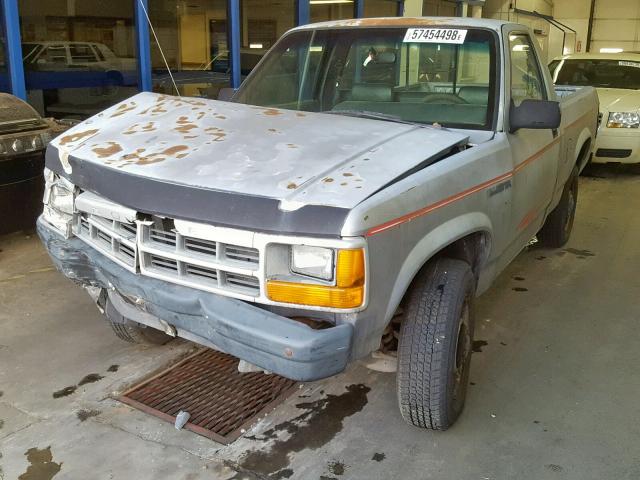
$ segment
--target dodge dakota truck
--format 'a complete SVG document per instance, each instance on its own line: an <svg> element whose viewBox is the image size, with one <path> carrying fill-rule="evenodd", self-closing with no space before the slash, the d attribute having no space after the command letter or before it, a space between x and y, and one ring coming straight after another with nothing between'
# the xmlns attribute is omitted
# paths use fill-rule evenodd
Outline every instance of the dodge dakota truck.
<svg viewBox="0 0 640 480"><path fill-rule="evenodd" d="M445 430L459 417L465 401L474 332L473 302L535 235L546 247L562 247L571 233L576 207L579 173L588 160L597 126L598 102L593 88L573 89L559 101L533 35L526 27L508 22L462 18L391 18L337 21L295 28L284 35L253 71L230 102L141 93L85 121L54 140L47 150L45 208L38 225L40 235L59 271L88 290L118 336L129 341L164 342L175 335L232 354L252 366L296 380L310 381L341 373L348 364L376 352L397 349L397 395L403 419L418 427Z"/></svg>

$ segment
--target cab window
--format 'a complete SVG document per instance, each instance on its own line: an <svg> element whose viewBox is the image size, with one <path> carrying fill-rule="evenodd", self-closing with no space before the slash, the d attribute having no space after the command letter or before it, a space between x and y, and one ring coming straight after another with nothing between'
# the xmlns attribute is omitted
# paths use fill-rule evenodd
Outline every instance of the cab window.
<svg viewBox="0 0 640 480"><path fill-rule="evenodd" d="M543 87L544 83L542 77L536 57L534 48L528 35L524 34L509 34L509 48L511 59L511 96L515 105L519 105L523 100L527 99L542 100L546 99L546 93Z"/></svg>

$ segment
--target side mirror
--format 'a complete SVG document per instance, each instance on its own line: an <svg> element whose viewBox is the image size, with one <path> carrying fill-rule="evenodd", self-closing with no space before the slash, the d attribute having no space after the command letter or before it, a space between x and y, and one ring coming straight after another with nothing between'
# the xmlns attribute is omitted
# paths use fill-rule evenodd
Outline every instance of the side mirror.
<svg viewBox="0 0 640 480"><path fill-rule="evenodd" d="M525 99L516 107L512 100L510 107L509 121L510 125L509 132L513 133L520 129L549 129L553 130L559 128L561 121L561 113L559 103L555 101Z"/></svg>
<svg viewBox="0 0 640 480"><path fill-rule="evenodd" d="M231 101L236 92L237 91L233 88L227 87L219 90L218 96L218 100L223 101L227 101L227 102Z"/></svg>

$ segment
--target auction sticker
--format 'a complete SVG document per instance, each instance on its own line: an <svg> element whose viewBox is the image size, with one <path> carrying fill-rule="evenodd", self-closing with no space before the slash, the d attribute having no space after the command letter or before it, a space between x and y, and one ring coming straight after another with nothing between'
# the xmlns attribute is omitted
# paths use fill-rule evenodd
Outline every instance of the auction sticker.
<svg viewBox="0 0 640 480"><path fill-rule="evenodd" d="M463 44L468 30L464 29L432 28L409 28L407 31L403 41L406 43L410 42L425 43L438 43Z"/></svg>

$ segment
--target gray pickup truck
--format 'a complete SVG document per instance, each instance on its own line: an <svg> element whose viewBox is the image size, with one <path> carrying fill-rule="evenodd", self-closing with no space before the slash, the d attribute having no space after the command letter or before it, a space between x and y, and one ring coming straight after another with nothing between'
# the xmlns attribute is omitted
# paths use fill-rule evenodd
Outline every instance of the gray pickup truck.
<svg viewBox="0 0 640 480"><path fill-rule="evenodd" d="M235 355L252 366L305 382L331 376L380 349L397 355L397 387L400 410L406 421L421 428L447 429L462 412L468 380L474 328L473 301L536 234L543 245L560 248L570 236L576 206L579 174L589 158L597 126L598 102L593 88L566 91L559 102L531 31L521 25L498 21L461 18L392 18L340 21L292 29L269 51L230 102L141 93L83 122L53 141L47 150L45 208L38 224L39 233L60 272L87 288L121 339L162 343L175 335Z"/></svg>

